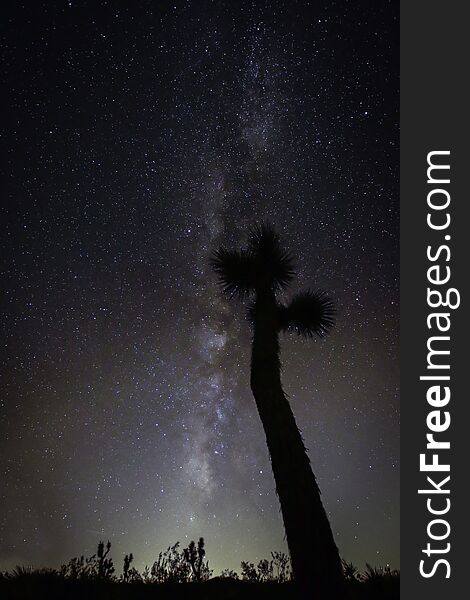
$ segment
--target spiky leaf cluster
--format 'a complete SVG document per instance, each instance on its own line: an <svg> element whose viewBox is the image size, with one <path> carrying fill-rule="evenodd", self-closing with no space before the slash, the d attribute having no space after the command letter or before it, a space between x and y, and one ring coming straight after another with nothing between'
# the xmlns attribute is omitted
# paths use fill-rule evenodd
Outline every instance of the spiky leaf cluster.
<svg viewBox="0 0 470 600"><path fill-rule="evenodd" d="M276 233L270 225L265 224L254 227L251 231L247 248L241 251L230 251L223 247L212 253L211 264L217 275L221 286L224 292L231 297L235 296L243 300L259 289L269 289L276 292L287 287L295 276L292 257L288 252L283 249Z"/></svg>
<svg viewBox="0 0 470 600"><path fill-rule="evenodd" d="M323 292L316 293L311 290L298 294L292 298L291 302L286 306L280 306L279 311L280 329L284 331L292 330L301 335L309 338L315 335L322 337L327 334L334 324L335 312L335 307L333 301Z"/></svg>
<svg viewBox="0 0 470 600"><path fill-rule="evenodd" d="M224 293L231 297L235 296L242 300L251 294L255 290L256 278L251 255L245 251L231 251L223 247L213 252L211 259L211 265L216 273L220 284Z"/></svg>

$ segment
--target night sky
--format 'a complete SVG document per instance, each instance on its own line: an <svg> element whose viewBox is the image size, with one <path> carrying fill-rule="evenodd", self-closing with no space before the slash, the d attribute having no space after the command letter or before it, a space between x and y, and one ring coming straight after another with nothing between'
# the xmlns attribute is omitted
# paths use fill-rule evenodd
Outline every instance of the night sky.
<svg viewBox="0 0 470 600"><path fill-rule="evenodd" d="M210 250L222 243L236 247L244 242L248 228L257 221L271 220L296 259L299 274L289 294L305 288L326 289L338 304L337 326L325 340L304 340L291 335L282 336L283 381L309 452L341 555L363 568L365 563L399 565L398 230L398 30L397 2L336 1L236 2L223 1L121 2L18 2L2 8L3 158L1 277L3 323L0 434L0 570L23 564L54 567L76 555L93 553L100 539L112 541L112 555L120 568L123 552L134 552L136 567L151 563L168 544L204 536L210 567L239 569L240 560L256 561L286 546L264 435L249 387L250 331L242 305L224 300L209 265Z"/></svg>

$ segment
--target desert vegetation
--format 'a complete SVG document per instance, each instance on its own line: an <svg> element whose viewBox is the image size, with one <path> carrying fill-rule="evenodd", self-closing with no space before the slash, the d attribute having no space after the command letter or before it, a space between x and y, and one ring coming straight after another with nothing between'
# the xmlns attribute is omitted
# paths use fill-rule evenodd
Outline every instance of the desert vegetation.
<svg viewBox="0 0 470 600"><path fill-rule="evenodd" d="M272 552L269 558L262 559L255 563L242 560L239 572L227 569L215 576L206 556L204 539L200 537L197 542L191 541L185 549L177 542L158 554L153 564L145 566L140 572L134 565L134 554L125 554L121 566L116 566L111 554L111 542L99 542L96 553L88 557L74 557L57 569L47 568L37 569L21 566L16 567L12 572L0 572L0 597L8 599L68 598L109 599L171 598L240 599L258 598L289 599L296 596L289 556L282 552ZM394 599L399 597L399 572L388 567L373 567L367 564L365 571L360 571L350 562L342 561L345 583L345 598L358 599Z"/></svg>

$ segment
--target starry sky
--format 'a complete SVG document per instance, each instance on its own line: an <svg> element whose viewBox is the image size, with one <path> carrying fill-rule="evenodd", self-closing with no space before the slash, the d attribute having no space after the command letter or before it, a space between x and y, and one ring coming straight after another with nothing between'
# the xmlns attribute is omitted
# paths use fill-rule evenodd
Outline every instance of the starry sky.
<svg viewBox="0 0 470 600"><path fill-rule="evenodd" d="M0 442L0 570L20 564L56 566L76 555L93 553L99 539L111 540L114 559L119 565L125 552L134 552L136 567L151 563L168 544L204 536L211 567L219 571L287 549L262 427L249 388L250 332L242 306L223 299L207 260L217 245L240 246L251 224L270 219L297 260L298 277L287 295L307 287L326 289L338 304L337 328L326 339L309 341L285 334L281 339L284 385L305 440L341 555L362 568L366 562L399 566L398 229L398 2L346 1L210 1L72 1L20 2L2 8L3 150L2 238L1 247L2 328Z"/></svg>

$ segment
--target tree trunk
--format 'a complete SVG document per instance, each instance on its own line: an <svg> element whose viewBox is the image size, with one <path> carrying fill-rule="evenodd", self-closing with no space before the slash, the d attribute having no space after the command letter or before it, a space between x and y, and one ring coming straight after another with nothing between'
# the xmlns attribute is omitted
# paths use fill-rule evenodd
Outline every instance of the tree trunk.
<svg viewBox="0 0 470 600"><path fill-rule="evenodd" d="M282 513L295 581L303 598L330 599L341 598L343 580L341 562L328 519L321 501L320 492L300 433L288 401L282 389L280 374L277 307L273 293L259 294L255 303L251 374L251 387L265 432Z"/></svg>

